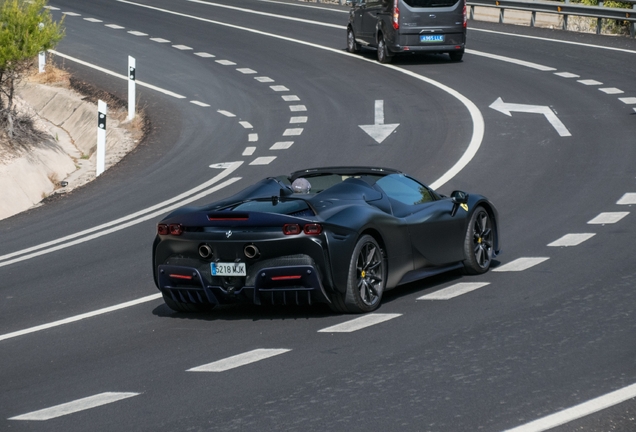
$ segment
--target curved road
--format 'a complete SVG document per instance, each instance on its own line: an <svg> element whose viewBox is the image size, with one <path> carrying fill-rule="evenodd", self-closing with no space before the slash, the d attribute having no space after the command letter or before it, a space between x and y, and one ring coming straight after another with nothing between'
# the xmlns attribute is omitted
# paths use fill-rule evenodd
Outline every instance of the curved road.
<svg viewBox="0 0 636 432"><path fill-rule="evenodd" d="M148 110L154 129L142 145L91 184L0 224L0 430L345 430L517 431L634 430L635 332L636 283L633 206L636 202L635 172L636 41L470 21L467 53L459 64L438 55L398 58L389 66L376 64L372 50L354 56L344 52L347 8L307 3L242 0L233 2L146 0L55 1L49 4L56 20L64 14L67 34L55 57L79 77L126 98L126 81L114 75L126 73L128 54L137 59L138 101ZM388 292L380 309L369 318L333 314L326 308L221 307L206 315L175 314L163 304L152 281L150 256L156 221L173 207L224 197L264 177L313 166L350 164L389 166L403 170L449 194L454 188L482 193L492 199L500 211L504 251L493 271L473 278L451 273ZM386 124L400 124L379 143L359 127L372 124L380 100ZM359 318L379 321L360 330L330 328ZM450 297L447 289L463 288L464 294ZM585 415L570 415L577 405Z"/></svg>

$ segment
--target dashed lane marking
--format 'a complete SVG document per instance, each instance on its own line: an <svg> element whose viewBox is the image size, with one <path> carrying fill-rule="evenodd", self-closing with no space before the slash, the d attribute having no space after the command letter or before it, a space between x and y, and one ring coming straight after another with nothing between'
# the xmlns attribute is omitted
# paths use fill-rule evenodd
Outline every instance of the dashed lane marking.
<svg viewBox="0 0 636 432"><path fill-rule="evenodd" d="M227 117L233 118L231 117L236 117L236 115L228 111L224 110L217 110L217 112Z"/></svg>
<svg viewBox="0 0 636 432"><path fill-rule="evenodd" d="M254 142L258 141L258 134L256 133L252 133L248 134L248 141L250 142Z"/></svg>
<svg viewBox="0 0 636 432"><path fill-rule="evenodd" d="M148 40L154 41L152 42L163 43L169 43L172 41L162 38L160 38L156 37L158 38L151 38Z"/></svg>
<svg viewBox="0 0 636 432"><path fill-rule="evenodd" d="M318 332L329 333L347 333L363 329L401 316L402 314L389 313L387 314L372 313L343 323L318 330Z"/></svg>
<svg viewBox="0 0 636 432"><path fill-rule="evenodd" d="M542 432L570 422L608 408L636 397L636 384L631 385L575 406L515 428L508 430L504 432Z"/></svg>
<svg viewBox="0 0 636 432"><path fill-rule="evenodd" d="M293 141L287 141L285 142L278 142L274 144L270 147L270 150L282 150L287 149L293 145Z"/></svg>
<svg viewBox="0 0 636 432"><path fill-rule="evenodd" d="M601 91L607 94L621 94L625 92L617 88L613 87L614 88L599 88L599 91Z"/></svg>
<svg viewBox="0 0 636 432"><path fill-rule="evenodd" d="M291 129L287 129L283 132L283 136L296 136L301 135L304 129L302 128L289 128Z"/></svg>
<svg viewBox="0 0 636 432"><path fill-rule="evenodd" d="M246 74L255 74L258 72L250 68L237 68L236 70L241 73Z"/></svg>
<svg viewBox="0 0 636 432"><path fill-rule="evenodd" d="M553 242L548 244L547 246L552 247L558 247L565 246L565 247L578 245L591 238L596 234L594 233L580 233L576 234L567 234L557 240Z"/></svg>
<svg viewBox="0 0 636 432"><path fill-rule="evenodd" d="M271 156L267 157L258 157L248 165L267 165L271 163L272 161L276 159L276 156Z"/></svg>
<svg viewBox="0 0 636 432"><path fill-rule="evenodd" d="M307 109L305 105L290 105L289 107L290 111L295 112L302 112L307 111Z"/></svg>
<svg viewBox="0 0 636 432"><path fill-rule="evenodd" d="M580 78L580 75L568 72L556 72L555 75L565 78Z"/></svg>
<svg viewBox="0 0 636 432"><path fill-rule="evenodd" d="M40 421L47 420L89 409L101 406L139 395L141 393L123 392L106 392L92 396L44 409L21 415L9 418L8 420L33 420Z"/></svg>
<svg viewBox="0 0 636 432"><path fill-rule="evenodd" d="M604 83L591 79L586 79L582 80L578 80L577 82L587 86L594 86L601 85Z"/></svg>
<svg viewBox="0 0 636 432"><path fill-rule="evenodd" d="M184 51L188 50L192 50L194 48L184 45L179 44L175 45L172 45L173 48Z"/></svg>
<svg viewBox="0 0 636 432"><path fill-rule="evenodd" d="M541 263L548 260L548 257L523 257L515 260L502 266L492 269L492 271L497 272L524 271L528 269Z"/></svg>
<svg viewBox="0 0 636 432"><path fill-rule="evenodd" d="M83 19L89 22L96 23L100 23L104 21L94 18L85 18Z"/></svg>
<svg viewBox="0 0 636 432"><path fill-rule="evenodd" d="M251 146L245 148L242 154L242 156L252 156L256 149L256 147Z"/></svg>
<svg viewBox="0 0 636 432"><path fill-rule="evenodd" d="M279 92L285 91L289 91L290 90L286 87L282 85L274 85L269 87L274 91Z"/></svg>
<svg viewBox="0 0 636 432"><path fill-rule="evenodd" d="M542 71L552 71L556 70L555 68L534 63L517 59L499 55L488 53L483 52L470 49L466 49L465 52L474 55L502 61L519 65Z"/></svg>
<svg viewBox="0 0 636 432"><path fill-rule="evenodd" d="M255 80L262 83L270 83L275 81L275 80L269 77L263 76L259 77L254 77Z"/></svg>
<svg viewBox="0 0 636 432"><path fill-rule="evenodd" d="M619 98L619 100L625 104L636 104L636 97L627 97L623 98Z"/></svg>
<svg viewBox="0 0 636 432"><path fill-rule="evenodd" d="M256 349L251 351L233 356L200 366L189 369L186 372L223 372L232 369L250 364L289 352L291 349Z"/></svg>
<svg viewBox="0 0 636 432"><path fill-rule="evenodd" d="M210 105L203 102L198 101L194 100L189 101L193 104L203 107L210 107Z"/></svg>
<svg viewBox="0 0 636 432"><path fill-rule="evenodd" d="M475 290L481 288L490 284L489 282L476 282L472 283L458 283L449 287L440 290L417 298L417 300L447 300L467 293Z"/></svg>
<svg viewBox="0 0 636 432"><path fill-rule="evenodd" d="M636 204L636 193L625 193L617 202L618 205L629 205Z"/></svg>
<svg viewBox="0 0 636 432"><path fill-rule="evenodd" d="M72 12L61 12L64 14L68 16L76 17L77 16L81 16L81 14Z"/></svg>
<svg viewBox="0 0 636 432"><path fill-rule="evenodd" d="M138 31L130 31L126 32L128 33L135 36L148 36L148 34Z"/></svg>
<svg viewBox="0 0 636 432"><path fill-rule="evenodd" d="M205 52L197 52L193 54L195 55L204 58L215 58L215 55Z"/></svg>
<svg viewBox="0 0 636 432"><path fill-rule="evenodd" d="M236 63L232 61L228 60L223 60L223 59L221 60L216 60L215 62L217 63L225 66L229 66L236 65Z"/></svg>
<svg viewBox="0 0 636 432"><path fill-rule="evenodd" d="M244 121L239 121L239 123L243 128L248 129L252 129L253 127L250 122Z"/></svg>
<svg viewBox="0 0 636 432"><path fill-rule="evenodd" d="M106 24L105 26L109 28L118 30L119 29L124 29L125 27L119 25L113 24Z"/></svg>
<svg viewBox="0 0 636 432"><path fill-rule="evenodd" d="M622 219L630 213L628 212L603 212L591 220L586 223L589 224L611 224L616 223Z"/></svg>
<svg viewBox="0 0 636 432"><path fill-rule="evenodd" d="M300 101L300 98L296 95L282 95L282 99L285 101Z"/></svg>
<svg viewBox="0 0 636 432"><path fill-rule="evenodd" d="M296 116L290 118L290 124L296 124L305 123L308 121L308 117L306 116Z"/></svg>

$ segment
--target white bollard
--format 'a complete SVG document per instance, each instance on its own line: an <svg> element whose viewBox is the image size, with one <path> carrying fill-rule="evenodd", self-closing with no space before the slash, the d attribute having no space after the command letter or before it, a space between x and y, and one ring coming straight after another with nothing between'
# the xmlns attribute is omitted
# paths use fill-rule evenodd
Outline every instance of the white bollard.
<svg viewBox="0 0 636 432"><path fill-rule="evenodd" d="M128 75L129 79L128 84L128 120L132 120L135 116L135 77L136 61L134 57L128 56L128 65L129 71Z"/></svg>
<svg viewBox="0 0 636 432"><path fill-rule="evenodd" d="M45 68L46 56L44 51L40 51L38 56L39 64L39 73L43 73L45 72Z"/></svg>
<svg viewBox="0 0 636 432"><path fill-rule="evenodd" d="M107 108L107 104L100 99L98 102L98 124L97 137L96 170L96 176L98 176L105 171L105 167L106 138L106 128Z"/></svg>

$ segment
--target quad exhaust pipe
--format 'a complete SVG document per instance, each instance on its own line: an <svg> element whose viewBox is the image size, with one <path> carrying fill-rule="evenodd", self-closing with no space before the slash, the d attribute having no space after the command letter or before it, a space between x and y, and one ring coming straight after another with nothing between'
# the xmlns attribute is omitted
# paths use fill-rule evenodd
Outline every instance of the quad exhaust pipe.
<svg viewBox="0 0 636 432"><path fill-rule="evenodd" d="M254 245L248 245L244 247L244 253L246 257L250 259L257 258L260 256L260 252L258 248Z"/></svg>

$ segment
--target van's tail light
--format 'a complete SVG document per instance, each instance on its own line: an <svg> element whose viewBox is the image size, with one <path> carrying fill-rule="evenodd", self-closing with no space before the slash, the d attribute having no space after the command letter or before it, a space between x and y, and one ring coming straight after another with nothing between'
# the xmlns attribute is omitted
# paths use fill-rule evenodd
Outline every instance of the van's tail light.
<svg viewBox="0 0 636 432"><path fill-rule="evenodd" d="M399 16L400 14L399 9L397 4L397 0L394 0L393 10L392 17L392 25L395 30L399 29Z"/></svg>
<svg viewBox="0 0 636 432"><path fill-rule="evenodd" d="M463 11L463 27L466 28L467 26L467 11L466 0L464 0Z"/></svg>

